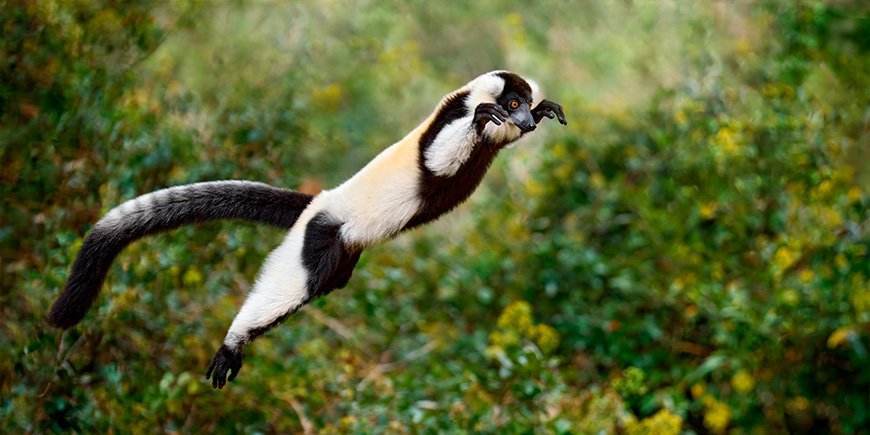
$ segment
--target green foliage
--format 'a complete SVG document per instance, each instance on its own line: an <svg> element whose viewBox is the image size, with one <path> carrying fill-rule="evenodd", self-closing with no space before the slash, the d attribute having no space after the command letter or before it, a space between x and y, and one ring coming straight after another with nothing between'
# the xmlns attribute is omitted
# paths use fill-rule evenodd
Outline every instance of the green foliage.
<svg viewBox="0 0 870 435"><path fill-rule="evenodd" d="M743 431L856 433L870 426L870 245L867 104L870 99L870 21L867 7L860 1L736 2L548 2L527 6L505 1L414 5L379 1L344 9L328 3L235 3L0 0L0 331L0 427L9 432L301 432L678 433ZM62 334L45 326L44 318L90 225L112 206L141 193L174 184L239 177L312 190L340 182L426 116L441 96L482 71L507 67L537 79L550 97L564 105L570 126L545 125L531 138L504 152L469 205L436 223L364 254L349 287L313 304L252 345L239 379L223 391L213 391L202 376L264 257L282 238L280 231L230 223L183 229L133 244L117 259L100 298L80 326Z"/></svg>

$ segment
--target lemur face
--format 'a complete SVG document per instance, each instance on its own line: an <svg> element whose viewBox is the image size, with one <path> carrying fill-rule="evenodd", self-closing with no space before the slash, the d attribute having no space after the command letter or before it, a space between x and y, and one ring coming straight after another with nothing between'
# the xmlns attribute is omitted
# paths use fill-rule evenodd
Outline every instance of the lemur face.
<svg viewBox="0 0 870 435"><path fill-rule="evenodd" d="M533 102L532 89L529 83L516 74L505 72L499 72L496 75L504 80L504 86L500 95L496 98L496 102L510 114L510 121L524 132L529 132L536 129L536 124L532 115L531 110Z"/></svg>

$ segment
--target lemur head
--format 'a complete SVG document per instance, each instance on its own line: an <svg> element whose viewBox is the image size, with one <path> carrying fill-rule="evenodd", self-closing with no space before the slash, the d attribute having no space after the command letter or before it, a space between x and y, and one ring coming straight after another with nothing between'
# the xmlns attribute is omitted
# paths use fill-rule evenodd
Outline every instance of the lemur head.
<svg viewBox="0 0 870 435"><path fill-rule="evenodd" d="M497 137L511 141L528 132L535 130L537 126L531 111L535 104L542 100L537 84L533 81L525 79L514 73L502 70L498 70L481 75L468 84L472 94L472 108L481 103L495 103L509 113L508 121L501 126L487 125L486 130L491 137Z"/></svg>
<svg viewBox="0 0 870 435"><path fill-rule="evenodd" d="M532 87L528 82L516 74L504 71L495 72L495 75L503 80L504 84L501 92L496 98L496 102L510 113L510 121L524 132L529 132L536 129L536 124L531 113L531 109L534 103Z"/></svg>

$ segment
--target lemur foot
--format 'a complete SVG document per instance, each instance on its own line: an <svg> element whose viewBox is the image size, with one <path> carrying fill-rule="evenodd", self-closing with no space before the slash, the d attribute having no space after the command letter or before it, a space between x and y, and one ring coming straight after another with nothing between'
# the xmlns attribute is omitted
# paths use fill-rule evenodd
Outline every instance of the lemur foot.
<svg viewBox="0 0 870 435"><path fill-rule="evenodd" d="M243 356L240 350L233 350L223 344L214 357L210 365L206 374L206 379L212 378L212 382L213 388L222 389L227 381L233 381L236 377L242 365ZM228 372L230 376L227 378Z"/></svg>
<svg viewBox="0 0 870 435"><path fill-rule="evenodd" d="M552 119L556 117L561 124L567 125L567 123L562 106L557 103L544 99L532 111L533 117L536 123L538 123L545 117Z"/></svg>
<svg viewBox="0 0 870 435"><path fill-rule="evenodd" d="M473 120L477 133L480 134L483 130L487 123L491 122L498 126L503 122L505 122L510 115L506 110L497 104L489 103L481 103L475 108L475 112Z"/></svg>

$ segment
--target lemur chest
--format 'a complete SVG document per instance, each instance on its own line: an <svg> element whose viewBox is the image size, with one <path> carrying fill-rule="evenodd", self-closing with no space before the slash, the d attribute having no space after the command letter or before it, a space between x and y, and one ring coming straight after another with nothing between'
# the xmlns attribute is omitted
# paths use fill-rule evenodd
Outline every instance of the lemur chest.
<svg viewBox="0 0 870 435"><path fill-rule="evenodd" d="M427 223L450 211L463 202L474 192L482 180L497 152L495 148L479 145L471 154L466 162L461 165L454 175L446 176L437 175L423 168L417 187L417 192L420 202L418 210L402 229L409 229Z"/></svg>

